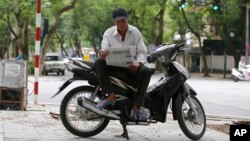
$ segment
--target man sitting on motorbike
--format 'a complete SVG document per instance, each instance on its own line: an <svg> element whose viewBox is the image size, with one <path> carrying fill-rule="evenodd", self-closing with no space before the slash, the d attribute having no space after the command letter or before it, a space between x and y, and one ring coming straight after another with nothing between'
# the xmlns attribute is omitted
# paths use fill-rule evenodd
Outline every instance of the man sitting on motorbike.
<svg viewBox="0 0 250 141"><path fill-rule="evenodd" d="M101 45L102 49L99 53L99 57L96 61L96 67L99 78L101 88L104 93L108 94L107 98L99 102L96 106L98 108L104 108L108 105L114 105L116 100L115 92L111 84L109 76L113 75L117 72L121 73L126 74L126 76L132 79L136 79L135 81L135 85L137 89L137 94L134 101L133 112L133 116L137 116L141 119L143 119L145 115L143 108L141 108L144 102L144 98L152 73L150 69L143 65L146 61L146 57L147 51L146 47L143 41L143 38L141 33L137 28L133 26L128 24L128 16L126 12L123 8L118 8L113 11L112 15L115 25L105 31ZM108 56L110 48L117 48L120 47L132 47L132 54L135 60L128 68L112 66L107 65L105 58Z"/></svg>
<svg viewBox="0 0 250 141"><path fill-rule="evenodd" d="M250 66L249 68L247 64L246 66L246 62L245 58L241 58L240 62L239 63L238 70L242 71L243 75L245 78L250 80Z"/></svg>

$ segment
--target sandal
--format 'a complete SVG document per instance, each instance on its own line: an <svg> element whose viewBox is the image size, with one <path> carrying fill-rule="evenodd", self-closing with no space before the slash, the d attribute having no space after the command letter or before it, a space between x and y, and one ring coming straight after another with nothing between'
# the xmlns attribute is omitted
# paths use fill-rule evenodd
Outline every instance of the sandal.
<svg viewBox="0 0 250 141"><path fill-rule="evenodd" d="M96 106L96 108L101 109L102 109L108 106L109 105L114 106L115 105L115 101L114 103L113 101L108 99L105 99L99 102L98 103Z"/></svg>

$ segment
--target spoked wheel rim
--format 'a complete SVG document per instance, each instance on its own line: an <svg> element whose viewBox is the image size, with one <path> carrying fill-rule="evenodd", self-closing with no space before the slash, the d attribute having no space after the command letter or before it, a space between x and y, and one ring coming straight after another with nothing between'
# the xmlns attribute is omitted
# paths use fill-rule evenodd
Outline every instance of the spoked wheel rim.
<svg viewBox="0 0 250 141"><path fill-rule="evenodd" d="M186 127L189 131L190 132L195 135L199 135L203 132L205 124L205 116L199 103L195 100L191 98L195 107L195 108L197 112L197 117L194 112L191 108L188 102L186 101L183 102L182 109L183 114L182 115L183 120Z"/></svg>
<svg viewBox="0 0 250 141"><path fill-rule="evenodd" d="M80 97L85 98L83 97L89 98L93 94L87 91L83 91L83 92L76 93L76 94L72 96L67 104L66 109L66 118L71 127L72 127L76 130L80 131L81 132L89 132L93 131L97 129L102 125L105 120L105 118L102 118L98 115L80 106L78 106L77 102L77 98ZM98 102L100 99L97 97L95 97L94 102Z"/></svg>

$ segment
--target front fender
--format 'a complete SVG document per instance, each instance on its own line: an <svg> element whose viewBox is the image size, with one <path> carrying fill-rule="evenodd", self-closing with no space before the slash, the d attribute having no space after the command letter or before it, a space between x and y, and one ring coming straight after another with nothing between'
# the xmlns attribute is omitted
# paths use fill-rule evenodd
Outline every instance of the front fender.
<svg viewBox="0 0 250 141"><path fill-rule="evenodd" d="M185 81L185 84L189 90L191 95L197 95L196 91L187 83Z"/></svg>
<svg viewBox="0 0 250 141"><path fill-rule="evenodd" d="M74 77L72 78L71 78L64 83L59 89L51 98L53 98L59 94L61 92L73 82L79 80L86 80L86 79L79 77Z"/></svg>
<svg viewBox="0 0 250 141"><path fill-rule="evenodd" d="M182 104L182 96L181 91L178 91L172 98L172 105L173 111L172 109L173 115L173 119L176 120L177 120L177 115L178 117L176 110L176 105L178 105ZM192 95L196 96L197 94L195 90L189 85L185 82L185 86L186 86L190 93L190 95Z"/></svg>

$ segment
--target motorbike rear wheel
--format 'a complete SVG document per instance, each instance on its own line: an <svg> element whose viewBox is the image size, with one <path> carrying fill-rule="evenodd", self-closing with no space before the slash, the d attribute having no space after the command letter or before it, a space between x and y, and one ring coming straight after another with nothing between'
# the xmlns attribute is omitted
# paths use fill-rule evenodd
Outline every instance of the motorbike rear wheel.
<svg viewBox="0 0 250 141"><path fill-rule="evenodd" d="M238 82L239 80L239 78L235 77L237 76L232 75L232 79L234 82Z"/></svg>
<svg viewBox="0 0 250 141"><path fill-rule="evenodd" d="M61 120L65 128L70 132L75 135L82 137L88 137L96 135L105 129L109 122L109 120L102 117L82 107L77 104L77 100L79 97L83 97L90 98L91 94L92 96L96 88L89 86L81 86L73 89L69 92L66 95L63 99L61 105L60 110ZM94 102L98 102L100 100L97 96L94 98Z"/></svg>
<svg viewBox="0 0 250 141"><path fill-rule="evenodd" d="M177 97L177 101L180 101L175 103L177 116L179 125L184 134L189 138L193 140L197 140L201 138L204 134L206 129L206 118L205 113L201 104L198 99L195 96L191 95L190 97L198 114L196 117L194 111L192 110L189 103L187 99L187 97L180 95Z"/></svg>

